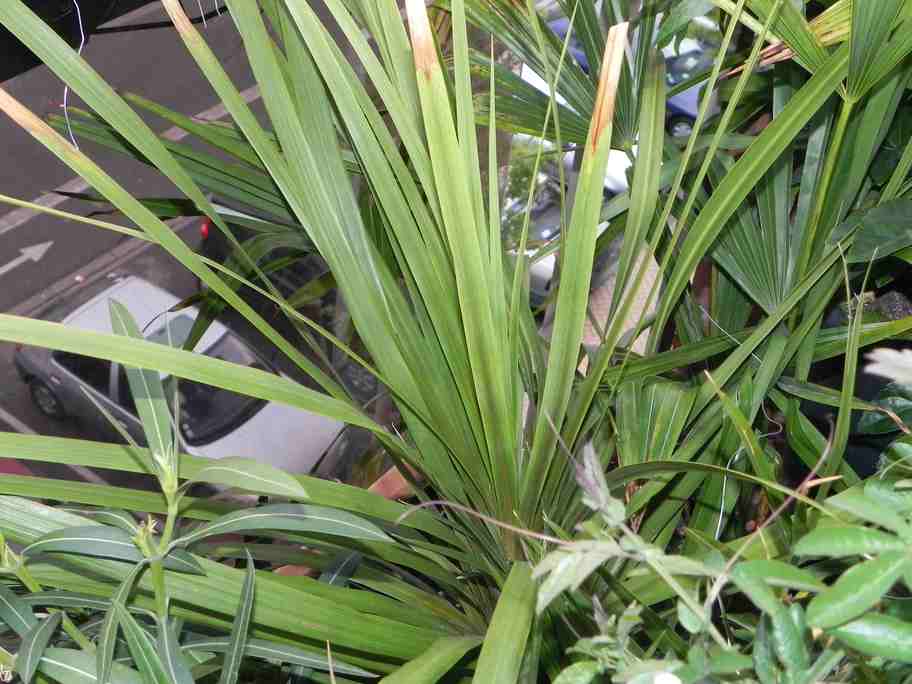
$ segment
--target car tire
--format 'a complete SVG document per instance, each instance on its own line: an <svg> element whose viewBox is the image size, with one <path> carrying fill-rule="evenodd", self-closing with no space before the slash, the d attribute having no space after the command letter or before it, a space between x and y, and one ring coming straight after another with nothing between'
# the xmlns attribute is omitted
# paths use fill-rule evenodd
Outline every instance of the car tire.
<svg viewBox="0 0 912 684"><path fill-rule="evenodd" d="M40 380L36 379L32 379L29 383L30 394L33 402L38 409L42 413L46 416L55 420L61 420L67 416L62 403L52 389L47 384Z"/></svg>
<svg viewBox="0 0 912 684"><path fill-rule="evenodd" d="M666 128L667 132L673 137L682 138L690 136L693 130L694 121L690 117L684 116L674 116L667 121Z"/></svg>

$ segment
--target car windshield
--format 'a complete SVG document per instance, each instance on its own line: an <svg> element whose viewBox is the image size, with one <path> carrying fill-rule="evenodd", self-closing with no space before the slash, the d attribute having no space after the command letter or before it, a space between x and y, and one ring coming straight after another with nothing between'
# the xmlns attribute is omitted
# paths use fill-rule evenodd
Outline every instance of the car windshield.
<svg viewBox="0 0 912 684"><path fill-rule="evenodd" d="M190 380L167 377L165 381L166 395L173 396L176 383L180 407L180 430L185 441L193 447L212 442L230 433L252 417L265 405L265 401ZM208 356L243 366L268 370L266 366L246 344L230 332L226 332L203 353ZM167 343L169 333L173 344L185 339L193 322L189 317L181 315L171 319L168 325L170 332L164 328L146 338L152 341Z"/></svg>
<svg viewBox="0 0 912 684"><path fill-rule="evenodd" d="M666 59L666 80L669 86L674 86L693 78L699 74L709 70L712 66L716 52L710 45L700 49L687 52Z"/></svg>
<svg viewBox="0 0 912 684"><path fill-rule="evenodd" d="M176 381L180 403L180 432L189 445L198 446L212 442L235 430L250 419L267 403L263 400L185 379ZM204 353L208 356L251 368L267 369L249 347L231 333L226 333ZM167 394L173 397L174 378L167 378Z"/></svg>

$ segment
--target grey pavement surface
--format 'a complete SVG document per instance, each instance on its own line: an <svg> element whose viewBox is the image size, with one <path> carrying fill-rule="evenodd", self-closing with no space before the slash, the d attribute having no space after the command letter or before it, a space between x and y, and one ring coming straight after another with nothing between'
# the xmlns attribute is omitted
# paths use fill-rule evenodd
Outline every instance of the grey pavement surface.
<svg viewBox="0 0 912 684"><path fill-rule="evenodd" d="M88 277L107 277L109 273L138 274L184 297L195 290L195 280L157 247L151 247L103 230L43 215L26 216L0 203L0 311L32 316L53 292L77 286ZM172 29L161 28L132 32L108 31L92 36L83 55L114 88L136 92L186 114L196 115L211 109L219 102ZM5 164L0 165L0 193L26 200L55 198L49 192L73 181L75 174L1 114L0 135ZM29 401L27 388L18 380L11 362L13 345L0 344L0 429L60 436L83 436L78 425L50 420L38 412ZM64 86L46 67L39 66L4 82L2 87L42 117L60 110ZM209 19L203 34L241 91L250 88L252 81L240 41L228 15ZM85 145L91 156L128 189L140 196L160 196L172 193L172 186L153 171L136 162ZM137 0L131 4L141 6L103 26L107 29L167 21L159 3L143 5ZM66 201L57 208L85 214L87 205ZM32 260L41 250L22 253L22 249L52 243L39 261ZM191 240L198 239L195 223L181 231ZM159 132L169 127L163 121L150 120L150 125ZM71 104L80 105L79 98L71 95Z"/></svg>
<svg viewBox="0 0 912 684"><path fill-rule="evenodd" d="M174 32L168 29L154 29L138 32L101 34L93 37L85 48L84 56L111 85L118 89L131 90L187 114L196 114L217 105L217 99ZM12 229L0 228L0 310L8 310L46 285L71 272L119 243L123 238L115 234L42 215ZM0 134L6 163L0 166L0 192L21 199L32 200L70 181L75 174L9 120L2 116L0 120ZM63 84L45 67L38 67L4 83L4 88L42 117L59 111L63 95ZM96 160L131 191L141 196L166 195L173 191L171 185L152 170L123 157L86 146ZM239 38L227 15L208 21L204 35L241 90L247 88L252 82ZM115 20L110 26L166 20L161 5L153 2ZM22 249L48 242L54 242L41 261L21 260ZM86 205L68 201L59 208L84 213ZM158 131L168 127L164 122L153 120L149 123ZM3 268L15 260L21 261L5 273ZM71 97L73 104L80 104L77 97ZM5 210L0 207L0 225Z"/></svg>

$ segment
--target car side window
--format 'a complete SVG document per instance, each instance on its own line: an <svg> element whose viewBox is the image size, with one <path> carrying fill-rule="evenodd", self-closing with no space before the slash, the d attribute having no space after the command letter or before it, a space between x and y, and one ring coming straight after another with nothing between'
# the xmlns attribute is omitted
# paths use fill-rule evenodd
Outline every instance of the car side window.
<svg viewBox="0 0 912 684"><path fill-rule="evenodd" d="M111 366L109 361L67 352L57 351L53 356L55 361L80 379L107 396L109 391L110 381L110 370Z"/></svg>
<svg viewBox="0 0 912 684"><path fill-rule="evenodd" d="M117 392L118 394L117 401L120 406L132 414L137 416L137 412L134 399L130 388L129 383L124 366L120 365L118 373Z"/></svg>

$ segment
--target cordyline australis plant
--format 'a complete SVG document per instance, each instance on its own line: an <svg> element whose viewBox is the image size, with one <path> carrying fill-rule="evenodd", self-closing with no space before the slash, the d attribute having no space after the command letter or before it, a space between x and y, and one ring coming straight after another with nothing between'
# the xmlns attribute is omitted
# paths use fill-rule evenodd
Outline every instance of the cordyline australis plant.
<svg viewBox="0 0 912 684"><path fill-rule="evenodd" d="M911 506L893 478L863 483L844 460L852 410L890 414L852 397L857 349L912 330L912 320L871 321L853 304L848 327L820 328L832 300L861 287L867 262L885 278L895 266L887 258L909 246L896 229L908 199L909 135L899 125L910 71L907 2L852 3L848 41L829 49L791 0L719 2L727 20L692 137L679 143L665 138L665 66L653 36L678 32L653 3L562 2L594 68L585 72L528 3L452 1L450 44L439 44L421 0L407 1L405 22L394 0L327 0L326 9L351 47L346 55L305 0L227 1L262 95L267 124L253 114L177 0L162 0L175 28L231 116L231 125L197 123L141 98L119 96L19 0L0 3L0 21L78 93L91 111L77 112L74 132L154 165L183 194L167 208L204 216L233 240L226 212L208 198L222 192L271 236L303 235L329 267L368 358L363 359L284 299L251 253L241 269L202 259L161 221L161 204L132 196L85 154L0 89L0 108L84 178L132 224L132 228L58 212L62 216L155 242L200 278L210 298L231 306L316 383L316 390L277 375L137 339L124 312L114 307L119 335L102 335L7 315L0 316L0 339L104 357L135 368L130 386L168 374L300 408L367 429L394 460L415 469L420 511L340 483L288 476L242 460L221 468L178 452L164 392L136 391L148 439L143 447L0 433L4 454L158 475L163 493L12 477L0 479L0 528L5 536L4 620L23 637L14 661L24 678L142 681L236 680L243 657L283 663L306 681L591 681L606 674L630 681L744 680L808 682L880 668L904 677L910 628L901 611ZM503 249L495 124L509 126L519 112L528 131L575 147L581 165L559 238L539 251L529 250L527 213L518 245ZM335 377L284 337L237 294L241 285L274 302L309 341L322 336L378 376L402 415L400 430L379 425ZM594 258L602 243L623 234L613 291L595 343L582 348ZM541 336L527 300L529 261L558 249L561 260L548 339ZM550 84L550 94L534 94L468 42L467 19L507 46ZM189 481L239 487L283 500L250 510L187 495ZM710 99L737 31L747 32L749 45L718 116L710 117ZM629 191L604 204L603 180L611 146L627 150L634 162ZM171 119L220 155L157 138L131 106ZM786 486L773 435L812 473L797 491ZM845 354L841 391L809 383L815 363ZM805 401L829 404L838 412L830 441L804 414ZM319 580L252 570L260 565L306 564L322 572ZM785 45L795 58L756 74L766 44ZM890 143L900 157L884 176L876 161ZM256 534L253 543L214 541L214 533ZM643 289L650 263L655 263L661 288ZM246 572L215 561L248 558ZM39 495L66 504L49 508L26 497ZM472 80L486 74L488 87L473 94ZM642 330L647 339L639 354L629 348ZM476 124L488 124L485 157ZM767 424L777 410L783 429Z"/></svg>

